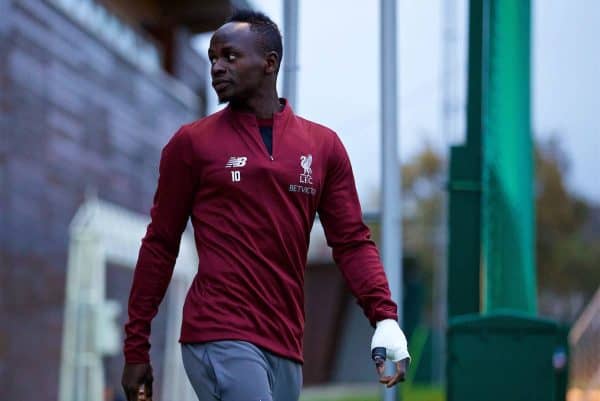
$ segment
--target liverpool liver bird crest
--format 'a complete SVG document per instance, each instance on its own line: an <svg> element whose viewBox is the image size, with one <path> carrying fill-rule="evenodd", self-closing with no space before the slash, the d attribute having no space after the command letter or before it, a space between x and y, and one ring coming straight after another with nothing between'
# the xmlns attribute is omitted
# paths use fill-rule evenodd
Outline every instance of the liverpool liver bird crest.
<svg viewBox="0 0 600 401"><path fill-rule="evenodd" d="M312 173L311 165L312 163L312 156L311 154L307 155L309 156L301 155L300 160L301 158L301 166L304 170L304 175L311 175Z"/></svg>

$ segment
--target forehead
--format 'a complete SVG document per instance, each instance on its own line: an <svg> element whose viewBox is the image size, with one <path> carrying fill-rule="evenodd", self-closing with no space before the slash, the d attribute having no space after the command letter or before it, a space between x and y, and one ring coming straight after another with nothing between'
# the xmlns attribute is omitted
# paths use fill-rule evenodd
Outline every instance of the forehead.
<svg viewBox="0 0 600 401"><path fill-rule="evenodd" d="M259 39L260 39L257 33L251 30L250 24L245 22L230 22L222 26L215 32L211 38L209 51L210 50L216 51L219 47L229 46L249 51L258 49Z"/></svg>

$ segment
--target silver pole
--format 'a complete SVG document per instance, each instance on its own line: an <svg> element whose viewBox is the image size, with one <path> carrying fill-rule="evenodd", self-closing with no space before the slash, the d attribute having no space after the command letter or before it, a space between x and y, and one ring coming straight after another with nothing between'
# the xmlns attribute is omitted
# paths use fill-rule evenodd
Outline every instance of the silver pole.
<svg viewBox="0 0 600 401"><path fill-rule="evenodd" d="M399 320L402 326L402 247L401 214L400 163L398 152L397 137L398 130L397 125L398 98L397 93L397 51L396 0L381 0L380 4L381 36L381 89L382 167L381 179L382 197L382 251L383 261L388 279L393 300L397 303ZM384 401L396 401L396 387L384 391ZM389 363L387 369L395 369Z"/></svg>
<svg viewBox="0 0 600 401"><path fill-rule="evenodd" d="M435 227L436 248L439 256L435 266L433 303L434 307L434 322L435 328L432 339L433 358L432 363L432 372L433 380L438 383L444 383L445 377L446 342L447 312L447 271L448 267L447 260L447 220L448 212L447 208L448 196L447 192L443 191L440 218ZM442 93L441 128L447 150L452 142L456 141L457 135L456 115L459 108L457 96L458 80L457 41L458 37L456 24L457 16L457 7L456 0L441 0L443 13L442 46L443 53L441 81ZM449 151L445 155L442 173L444 177L448 177Z"/></svg>
<svg viewBox="0 0 600 401"><path fill-rule="evenodd" d="M292 107L297 107L296 102L297 78L298 65L297 60L298 38L298 0L283 0L284 12L284 47L283 68L284 72L283 83L283 95Z"/></svg>

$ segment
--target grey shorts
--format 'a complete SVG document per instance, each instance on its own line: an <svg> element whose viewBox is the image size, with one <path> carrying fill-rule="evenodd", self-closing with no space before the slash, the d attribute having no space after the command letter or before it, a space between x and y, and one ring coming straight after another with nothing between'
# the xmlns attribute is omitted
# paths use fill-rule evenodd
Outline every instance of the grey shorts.
<svg viewBox="0 0 600 401"><path fill-rule="evenodd" d="M250 343L241 341L219 341L215 342L192 344L182 344L182 351L183 363L188 377L200 401L297 401L302 385L302 367L299 363L275 355Z"/></svg>

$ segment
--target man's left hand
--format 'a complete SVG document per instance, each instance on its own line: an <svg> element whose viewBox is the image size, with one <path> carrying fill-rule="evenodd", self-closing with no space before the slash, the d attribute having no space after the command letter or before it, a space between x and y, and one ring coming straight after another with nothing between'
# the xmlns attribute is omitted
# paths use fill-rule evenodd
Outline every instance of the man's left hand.
<svg viewBox="0 0 600 401"><path fill-rule="evenodd" d="M410 356L408 350L406 338L396 321L391 319L387 319L377 322L375 331L372 339L371 346L372 351L378 348L384 348L386 352L383 355L383 359L377 361L376 368L379 378L380 383L384 384L388 387L391 387L399 382L404 381L406 377L406 373L410 362ZM384 372L385 365L382 361L386 358L395 363L396 367L396 372L391 376L386 376Z"/></svg>
<svg viewBox="0 0 600 401"><path fill-rule="evenodd" d="M384 371L385 369L385 364L383 363L376 365L376 369L379 376L379 382L389 388L395 385L400 382L405 381L408 364L409 359L407 358L402 360L395 363L396 371L394 375L390 376L386 376Z"/></svg>

